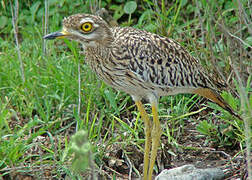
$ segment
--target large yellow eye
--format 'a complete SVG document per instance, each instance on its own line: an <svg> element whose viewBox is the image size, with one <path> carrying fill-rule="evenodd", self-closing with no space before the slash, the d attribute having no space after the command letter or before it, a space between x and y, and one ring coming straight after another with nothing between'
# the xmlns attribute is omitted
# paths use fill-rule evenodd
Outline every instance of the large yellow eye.
<svg viewBox="0 0 252 180"><path fill-rule="evenodd" d="M86 22L81 25L81 29L85 32L90 32L91 31L93 26L92 23L88 22Z"/></svg>

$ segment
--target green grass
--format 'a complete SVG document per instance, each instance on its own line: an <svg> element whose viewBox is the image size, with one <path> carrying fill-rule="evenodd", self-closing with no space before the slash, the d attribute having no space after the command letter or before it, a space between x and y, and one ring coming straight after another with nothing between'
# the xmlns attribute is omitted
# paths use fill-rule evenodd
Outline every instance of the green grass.
<svg viewBox="0 0 252 180"><path fill-rule="evenodd" d="M119 144L122 149L132 144L143 153L144 135L144 127L133 101L127 94L115 91L99 80L86 64L84 55L79 53L80 49L77 43L66 41L57 41L47 42L47 55L42 54L42 35L44 5L43 1L32 2L28 0L20 4L18 23L21 56L24 64L24 74L26 81L22 81L21 72L13 35L13 28L11 24L10 4L2 0L0 15L0 108L0 177L12 177L14 172L25 172L41 177L40 170L52 169L51 173L58 178L65 174L73 179L81 179L81 173L76 173L75 169L84 170L90 163L99 168L105 164L106 151L112 144ZM251 108L252 104L251 91L251 76L247 67L252 66L248 56L252 44L248 28L243 22L244 13L239 17L239 7L236 1L194 1L178 0L172 3L161 0L159 6L153 1L148 0L139 2L136 10L130 16L123 11L125 0L119 1L102 1L101 6L109 9L112 16L118 21L121 26L131 26L171 37L179 42L190 51L192 55L200 59L206 69L224 78L232 88L240 93L240 87L237 83L233 63L237 67L245 88L246 95ZM201 110L202 106L197 108L201 98L197 96L187 95L179 95L168 97L163 97L160 101L159 109L164 135L172 145L178 144L178 137L183 135L184 122L189 119L196 121L192 115L194 111ZM206 102L206 106L217 109L205 116L198 127L199 132L224 146L230 145L239 141L242 148L246 147L244 123L237 120L220 108L213 104ZM61 28L60 20L65 16L80 12L89 12L90 2L74 1L67 0L59 3L50 0L49 26L51 31L55 31ZM245 118L249 119L251 111L248 106L243 106L237 95L223 94L235 110ZM227 134L227 139L221 139L215 124L210 120L215 117L236 128L233 134ZM83 130L88 134L83 135L88 147L73 148L78 138L70 138L77 130ZM81 96L80 113L78 113L79 86L78 81L78 63L80 63L80 74ZM250 11L247 1L241 1L244 11L248 16ZM218 23L227 29L230 33L244 41L242 42L224 32ZM76 162L76 156L88 157L92 154L88 163L85 158ZM150 107L147 103L148 112L150 112ZM227 126L220 128L225 131Z"/></svg>

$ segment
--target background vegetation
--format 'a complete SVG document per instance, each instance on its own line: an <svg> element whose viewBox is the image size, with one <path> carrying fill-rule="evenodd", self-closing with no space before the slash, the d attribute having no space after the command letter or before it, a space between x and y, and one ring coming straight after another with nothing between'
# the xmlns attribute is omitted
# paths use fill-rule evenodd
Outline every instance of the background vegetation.
<svg viewBox="0 0 252 180"><path fill-rule="evenodd" d="M251 23L252 5L249 0L189 0L133 1L121 0L85 1L59 0L14 1L0 0L0 15L0 176L4 179L21 178L28 175L32 178L64 178L77 179L84 176L97 175L115 178L127 173L128 166L132 167L136 176L141 172L144 138L144 127L134 104L130 97L124 93L115 91L97 79L95 75L85 64L85 58L77 44L70 41L44 42L42 38L45 32L51 32L61 29L61 18L77 13L94 13L104 6L120 26L131 26L175 39L193 55L198 58L209 73L214 73L226 81L230 88L222 94L229 104L243 117L244 121L240 121L212 103L206 101L200 97L189 95L180 95L168 97L163 97L160 101L159 111L163 127L162 147L169 147L168 155L175 156L177 151L170 147L186 149L180 138L187 135L185 131L188 123L192 123L199 139L204 140L203 146L210 147L217 149L235 151L234 156L241 155L250 158L249 154L251 142L251 110L252 100L251 65L252 27ZM139 152L139 163L134 163L123 168L119 161L114 161L119 164L110 166L111 160L111 152L124 154L124 160L131 156L131 152ZM89 166L91 170L83 171ZM48 12L48 20L44 12ZM74 138L70 137L78 131Z"/></svg>

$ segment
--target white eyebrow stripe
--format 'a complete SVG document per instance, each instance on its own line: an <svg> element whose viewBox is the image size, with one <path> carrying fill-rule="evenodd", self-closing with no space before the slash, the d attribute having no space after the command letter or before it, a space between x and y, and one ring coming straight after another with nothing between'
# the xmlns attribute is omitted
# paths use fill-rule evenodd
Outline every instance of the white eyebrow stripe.
<svg viewBox="0 0 252 180"><path fill-rule="evenodd" d="M92 22L90 23L94 24L94 21L90 18L84 18L86 19L82 19L80 22L81 24L87 22Z"/></svg>
<svg viewBox="0 0 252 180"><path fill-rule="evenodd" d="M82 19L80 22L80 24L82 24L86 22L88 22L92 23L95 28L99 27L99 25L94 23L94 21L90 18L84 18L86 19Z"/></svg>

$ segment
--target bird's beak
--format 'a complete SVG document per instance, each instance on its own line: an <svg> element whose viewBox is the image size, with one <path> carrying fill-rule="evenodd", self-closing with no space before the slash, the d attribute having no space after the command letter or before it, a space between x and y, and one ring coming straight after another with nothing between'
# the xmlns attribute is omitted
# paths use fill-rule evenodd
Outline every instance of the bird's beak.
<svg viewBox="0 0 252 180"><path fill-rule="evenodd" d="M64 38L69 35L70 35L70 33L63 29L64 30L60 31L54 32L44 36L43 38L48 40L57 39Z"/></svg>

